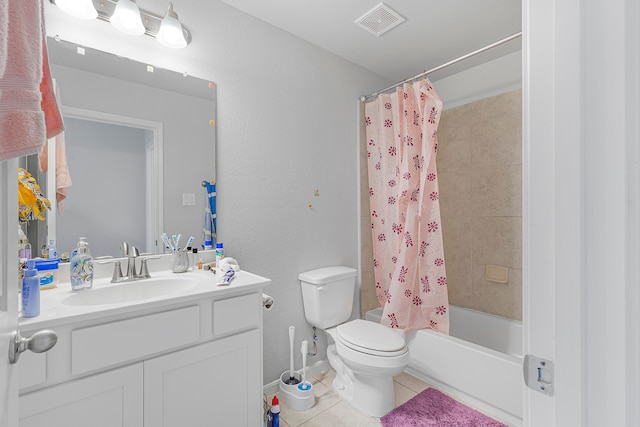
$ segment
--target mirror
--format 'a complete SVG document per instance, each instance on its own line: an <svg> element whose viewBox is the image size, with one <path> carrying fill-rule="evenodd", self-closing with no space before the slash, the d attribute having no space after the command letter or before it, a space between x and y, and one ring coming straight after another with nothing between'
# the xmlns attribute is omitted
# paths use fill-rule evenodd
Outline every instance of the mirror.
<svg viewBox="0 0 640 427"><path fill-rule="evenodd" d="M72 252L80 236L86 236L94 256L120 256L120 243L125 240L143 252L161 253L165 249L159 237L162 232L183 235L183 243L191 235L195 237L194 248L201 244L205 205L208 201L202 181L215 181L215 137L216 87L208 81L166 70L153 68L139 62L86 48L80 54L77 45L47 38L52 76L56 81L65 121L64 142L72 185L68 189L60 211L53 209L47 213L47 223L32 221L28 223L27 234L35 256L40 254L40 248L55 238L58 254ZM37 155L21 163L37 180L46 196L53 202L56 198L55 165L56 151L53 142L49 151L49 174L39 171Z"/></svg>

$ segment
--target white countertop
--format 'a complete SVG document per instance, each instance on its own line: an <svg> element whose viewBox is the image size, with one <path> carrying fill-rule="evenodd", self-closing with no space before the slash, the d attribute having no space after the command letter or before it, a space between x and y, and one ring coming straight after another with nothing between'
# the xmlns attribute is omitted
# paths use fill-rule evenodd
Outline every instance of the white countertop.
<svg viewBox="0 0 640 427"><path fill-rule="evenodd" d="M68 301L79 293L71 291L70 283L59 283L55 289L41 290L40 299L40 316L32 318L19 318L19 324L23 331L38 329L59 325L142 311L147 311L166 306L192 301L196 301L210 297L225 298L252 292L260 289L269 284L272 280L244 271L237 272L229 285L225 286L218 286L218 277L209 271L197 270L181 273L173 273L169 270L151 272L152 278L138 281L111 284L109 278L95 279L91 290L78 291L83 293L115 286L134 286L138 283L160 279L169 280L173 278L180 280L189 278L194 280L195 285L187 288L176 287L176 292L138 300L108 304L74 305L69 305Z"/></svg>

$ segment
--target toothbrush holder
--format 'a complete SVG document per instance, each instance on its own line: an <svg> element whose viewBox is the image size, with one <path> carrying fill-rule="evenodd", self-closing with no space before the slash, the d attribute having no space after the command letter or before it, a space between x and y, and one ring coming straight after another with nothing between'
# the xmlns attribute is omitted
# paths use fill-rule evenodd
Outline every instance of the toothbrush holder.
<svg viewBox="0 0 640 427"><path fill-rule="evenodd" d="M173 273L182 273L188 271L189 267L189 259L187 251L173 251L171 259L171 269Z"/></svg>

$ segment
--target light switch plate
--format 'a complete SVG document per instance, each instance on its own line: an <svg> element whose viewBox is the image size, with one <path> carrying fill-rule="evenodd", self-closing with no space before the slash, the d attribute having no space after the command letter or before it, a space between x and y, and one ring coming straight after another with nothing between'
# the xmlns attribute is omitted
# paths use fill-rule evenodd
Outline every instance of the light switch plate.
<svg viewBox="0 0 640 427"><path fill-rule="evenodd" d="M182 193L182 202L183 206L194 206L195 204L195 193Z"/></svg>

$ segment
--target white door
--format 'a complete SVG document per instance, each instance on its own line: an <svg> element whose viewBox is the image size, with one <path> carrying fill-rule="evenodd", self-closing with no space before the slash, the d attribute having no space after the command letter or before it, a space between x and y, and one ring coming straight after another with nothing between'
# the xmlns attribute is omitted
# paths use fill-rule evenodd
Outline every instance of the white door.
<svg viewBox="0 0 640 427"><path fill-rule="evenodd" d="M17 365L10 364L8 358L9 353L10 333L17 329L18 310L17 297L17 218L17 159L5 161L0 161L0 425L8 427L18 427L18 396Z"/></svg>

